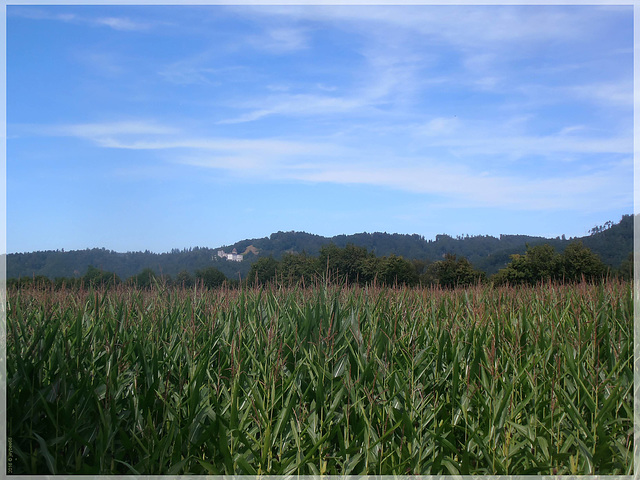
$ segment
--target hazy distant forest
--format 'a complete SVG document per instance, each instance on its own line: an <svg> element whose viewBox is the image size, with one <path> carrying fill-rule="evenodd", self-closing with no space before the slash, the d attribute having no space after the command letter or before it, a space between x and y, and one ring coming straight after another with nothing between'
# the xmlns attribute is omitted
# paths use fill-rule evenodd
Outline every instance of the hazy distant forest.
<svg viewBox="0 0 640 480"><path fill-rule="evenodd" d="M157 284L189 287L198 284L207 287L249 285L276 282L280 284L312 283L320 278L352 284L364 284L455 287L487 282L498 284L533 284L544 280L573 281L613 276L628 279L632 276L633 215L624 215L619 223L608 222L601 226L593 227L585 237L567 239L563 236L552 239L519 235L503 235L499 238L488 236L458 236L438 235L435 240L425 240L422 236L379 233L365 233L328 238L301 232L277 232L266 238L245 240L224 248L228 251L235 247L241 253L250 245L259 254L247 253L243 262L227 261L216 256L218 249L198 247L159 254L147 251L120 253L98 248L76 251L48 251L7 255L8 285L28 285L34 283L59 287L128 284L146 287Z"/></svg>

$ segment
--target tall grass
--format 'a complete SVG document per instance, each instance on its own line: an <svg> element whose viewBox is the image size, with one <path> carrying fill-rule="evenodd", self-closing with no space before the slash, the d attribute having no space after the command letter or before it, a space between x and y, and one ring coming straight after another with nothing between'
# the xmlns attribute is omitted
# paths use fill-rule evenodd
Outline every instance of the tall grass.
<svg viewBox="0 0 640 480"><path fill-rule="evenodd" d="M629 474L633 471L632 352L632 294L630 284L612 281L598 285L542 285L535 288L479 287L456 291L325 286L239 290L162 289L147 291L124 287L103 291L9 290L7 315L8 435L12 440L15 474L532 474Z"/></svg>

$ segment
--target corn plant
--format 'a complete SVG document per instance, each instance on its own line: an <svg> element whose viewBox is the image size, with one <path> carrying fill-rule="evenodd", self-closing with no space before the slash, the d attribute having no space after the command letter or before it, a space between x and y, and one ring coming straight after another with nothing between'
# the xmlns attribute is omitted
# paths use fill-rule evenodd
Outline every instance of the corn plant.
<svg viewBox="0 0 640 480"><path fill-rule="evenodd" d="M320 283L310 287L269 287L240 290L166 289L141 290L122 286L108 290L53 291L34 288L7 291L7 434L12 440L14 473L21 474L430 474L629 474L633 471L632 348L633 311L631 285L611 280L602 284L546 285L519 288L482 286L455 290L339 286Z"/></svg>

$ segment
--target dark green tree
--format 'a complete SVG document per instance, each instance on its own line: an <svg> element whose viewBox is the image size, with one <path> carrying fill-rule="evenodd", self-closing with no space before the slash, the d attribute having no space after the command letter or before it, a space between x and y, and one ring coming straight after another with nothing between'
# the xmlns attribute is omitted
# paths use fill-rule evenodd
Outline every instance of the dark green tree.
<svg viewBox="0 0 640 480"><path fill-rule="evenodd" d="M625 280L633 280L633 270L634 264L633 251L630 251L626 259L621 263L617 271L618 276Z"/></svg>
<svg viewBox="0 0 640 480"><path fill-rule="evenodd" d="M533 283L543 280L556 279L560 276L562 265L562 260L551 245L545 244L529 248L528 247L525 255L529 266Z"/></svg>
<svg viewBox="0 0 640 480"><path fill-rule="evenodd" d="M107 287L119 284L121 281L119 277L115 273L111 272L104 271L93 266L94 265L89 265L86 273L82 278L83 283L87 286L107 286Z"/></svg>
<svg viewBox="0 0 640 480"><path fill-rule="evenodd" d="M47 288L51 288L52 282L48 277L41 275L35 275L30 277L27 276L18 278L8 279L7 282L7 286L9 287L26 288L30 287Z"/></svg>
<svg viewBox="0 0 640 480"><path fill-rule="evenodd" d="M580 241L576 241L569 244L561 256L561 273L564 280L571 282L579 281L583 278L590 281L603 277L607 274L608 270L606 266L596 254L586 247Z"/></svg>
<svg viewBox="0 0 640 480"><path fill-rule="evenodd" d="M466 257L458 257L454 254L445 254L444 260L438 261L429 266L425 278L430 282L435 282L443 287L450 288L473 285L484 279L484 273L475 269Z"/></svg>
<svg viewBox="0 0 640 480"><path fill-rule="evenodd" d="M559 280L562 276L562 257L556 253L553 247L547 244L531 247L527 245L525 255L516 254L511 256L511 263L501 270L493 277L495 282L499 284L535 284L542 281Z"/></svg>
<svg viewBox="0 0 640 480"><path fill-rule="evenodd" d="M382 270L384 261L383 259L372 254L369 258L363 259L360 265L360 270L359 283L364 284L371 284L375 282L384 283L382 276Z"/></svg>
<svg viewBox="0 0 640 480"><path fill-rule="evenodd" d="M342 263L343 271L349 283L366 283L368 280L364 271L364 265L367 260L376 257L373 253L368 251L366 247L360 247L350 243L342 250Z"/></svg>
<svg viewBox="0 0 640 480"><path fill-rule="evenodd" d="M139 273L129 278L126 282L141 288L149 288L154 285L157 281L157 277L154 271L150 268L145 268Z"/></svg>
<svg viewBox="0 0 640 480"><path fill-rule="evenodd" d="M221 286L226 282L227 278L222 272L214 267L209 267L195 271L197 272L195 274L197 282L208 288L216 288Z"/></svg>
<svg viewBox="0 0 640 480"><path fill-rule="evenodd" d="M321 271L323 275L329 275L330 277L341 276L343 279L347 268L345 263L343 260L342 249L335 244L331 243L332 244L321 246L318 258L320 271Z"/></svg>
<svg viewBox="0 0 640 480"><path fill-rule="evenodd" d="M319 262L317 258L309 256L304 252L300 254L290 253L286 253L283 255L279 265L281 274L283 280L291 284L303 281L307 284L310 284L317 276L319 272Z"/></svg>
<svg viewBox="0 0 640 480"><path fill-rule="evenodd" d="M177 275L175 279L174 284L178 286L190 287L193 286L194 280L191 274L186 270L181 270Z"/></svg>
<svg viewBox="0 0 640 480"><path fill-rule="evenodd" d="M365 265L372 260L376 256L364 247L360 247L353 244L347 244L343 249L334 244L330 244L321 247L318 259L318 268L321 272L329 274L331 278L347 281L349 283L365 283L369 281L369 272L365 272Z"/></svg>
<svg viewBox="0 0 640 480"><path fill-rule="evenodd" d="M267 257L260 257L257 261L252 264L248 275L247 280L250 283L256 282L260 284L264 284L276 280L276 274L279 269L279 262L271 256Z"/></svg>
<svg viewBox="0 0 640 480"><path fill-rule="evenodd" d="M384 257L380 263L380 273L379 278L384 284L389 286L394 285L403 285L412 286L416 284L418 280L418 276L413 263L401 257L392 254L388 257Z"/></svg>

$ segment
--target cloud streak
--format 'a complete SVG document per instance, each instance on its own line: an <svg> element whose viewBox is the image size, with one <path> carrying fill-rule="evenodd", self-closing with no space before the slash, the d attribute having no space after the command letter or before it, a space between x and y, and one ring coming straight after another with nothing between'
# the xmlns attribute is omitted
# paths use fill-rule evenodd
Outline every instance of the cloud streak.
<svg viewBox="0 0 640 480"><path fill-rule="evenodd" d="M282 7L238 7L239 11L252 13L266 23L287 20L295 22L327 23L356 35L359 40L355 48L365 63L352 65L362 81L360 86L353 85L349 96L310 98L305 111L308 116L333 112L376 106L383 102L407 99L404 108L409 110L414 96L427 94L432 86L454 85L479 91L523 96L517 103L522 107L566 103L568 99L581 102L587 101L598 105L630 107L634 95L631 82L614 80L583 82L550 87L542 80L534 82L541 72L549 76L552 69L536 66L536 70L521 73L509 63L521 62L545 52L550 42L579 43L601 29L600 7L577 10L570 7L543 8L483 6L479 7L447 6L426 8L416 7L321 6L309 7ZM230 123L254 121L270 115L301 115L304 109L294 107L307 101L302 94L297 103L296 98L257 97L250 102L238 102L235 107L250 111L223 121ZM445 73L431 73L445 60L438 51L444 45L452 58L445 61L456 67ZM575 60L572 65L579 70L587 67L589 63Z"/></svg>
<svg viewBox="0 0 640 480"><path fill-rule="evenodd" d="M86 15L80 15L73 13L52 13L52 11L38 8L30 8L10 7L8 10L8 15L38 20L60 21L60 22L81 24L98 27L105 26L118 31L145 31L151 29L153 25L150 22L133 20L127 17L113 16L98 16L94 17Z"/></svg>
<svg viewBox="0 0 640 480"><path fill-rule="evenodd" d="M248 38L248 43L253 47L257 49L266 51L275 54L285 54L308 48L308 39L303 29L295 28L284 28L272 28L267 30L264 35L252 37Z"/></svg>
<svg viewBox="0 0 640 480"><path fill-rule="evenodd" d="M445 163L426 156L384 155L384 161L376 161L376 155L369 150L344 146L331 139L308 141L299 140L192 137L183 135L184 129L149 121L124 121L120 122L65 125L40 128L40 134L68 136L89 140L104 148L155 151L178 151L170 156L172 162L185 166L225 171L237 177L273 182L283 181L364 185L444 198L452 204L507 208L517 210L589 210L626 204L628 195L620 188L632 174L632 161L614 163L591 172L576 170L572 173L535 179L520 175L475 167L467 159L479 154L493 155L517 152L550 155L560 152L581 154L609 152L619 154L631 154L629 140L620 138L596 140L574 137L568 134L580 130L569 129L565 134L547 137L466 138L463 134L456 141L452 136L437 143L449 147L464 155ZM459 122L436 118L427 124L432 133L452 133L459 128ZM439 137L428 135L431 141Z"/></svg>
<svg viewBox="0 0 640 480"><path fill-rule="evenodd" d="M629 173L629 168L621 168L613 172L540 179L530 179L514 175L483 175L458 164L441 165L434 162L430 165L421 167L377 167L363 166L357 169L352 166L333 165L308 174L288 173L290 177L307 181L375 185L417 193L441 196L448 200L451 206L501 207L513 210L584 210L591 211L615 206L624 207L628 202L628 195L620 192L619 187ZM608 200L605 204L601 204L604 197Z"/></svg>
<svg viewBox="0 0 640 480"><path fill-rule="evenodd" d="M549 9L526 6L465 6L445 5L426 8L422 6L372 6L360 5L320 6L305 6L235 7L238 11L247 12L266 18L283 18L294 21L326 22L344 29L374 35L388 36L390 30L403 32L406 36L419 35L440 39L459 48L482 51L489 47L500 50L514 48L518 42L543 43L551 40L566 40L583 37L601 28L601 12L608 7L596 7L579 10L568 6Z"/></svg>
<svg viewBox="0 0 640 480"><path fill-rule="evenodd" d="M178 133L180 130L176 128L159 124L154 122L142 121L119 121L117 122L103 122L76 124L70 124L50 126L38 126L34 125L23 127L32 133L53 136L65 136L85 138L100 143L104 138L116 136L147 135L166 135Z"/></svg>
<svg viewBox="0 0 640 480"><path fill-rule="evenodd" d="M100 17L95 19L86 21L93 22L99 25L104 25L116 30L129 31L135 31L146 30L150 28L150 24L146 23L138 22L132 20L126 17Z"/></svg>
<svg viewBox="0 0 640 480"><path fill-rule="evenodd" d="M234 117L221 120L217 123L224 124L243 123L258 120L268 116L276 115L297 116L307 116L342 114L352 112L373 105L373 99L362 97L343 97L324 95L302 94L287 94L268 97L259 101L235 105L236 108L244 108L251 109L254 103L260 103L264 108L253 109L247 113Z"/></svg>

